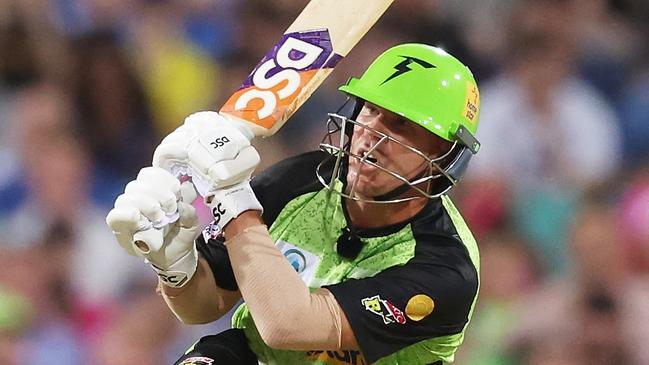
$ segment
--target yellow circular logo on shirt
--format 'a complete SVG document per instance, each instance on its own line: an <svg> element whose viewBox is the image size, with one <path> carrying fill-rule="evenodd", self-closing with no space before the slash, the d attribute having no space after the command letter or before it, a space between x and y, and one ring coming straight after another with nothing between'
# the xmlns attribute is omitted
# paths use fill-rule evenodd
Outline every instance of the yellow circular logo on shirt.
<svg viewBox="0 0 649 365"><path fill-rule="evenodd" d="M428 296L423 294L419 294L414 296L408 300L405 310L407 317L414 321L419 321L423 319L432 313L434 309L435 304L432 298Z"/></svg>

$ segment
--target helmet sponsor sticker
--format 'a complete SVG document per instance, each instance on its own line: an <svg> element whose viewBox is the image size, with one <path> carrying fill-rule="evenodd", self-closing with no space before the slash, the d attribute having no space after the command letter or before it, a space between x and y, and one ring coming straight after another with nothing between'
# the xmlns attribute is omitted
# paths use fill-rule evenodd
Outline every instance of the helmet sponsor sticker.
<svg viewBox="0 0 649 365"><path fill-rule="evenodd" d="M385 324L397 323L402 324L406 324L406 318L403 312L387 300L382 299L379 295L376 295L371 297L363 298L361 302L365 309L376 315L380 316Z"/></svg>
<svg viewBox="0 0 649 365"><path fill-rule="evenodd" d="M466 99L463 114L469 121L473 123L477 122L477 118L479 110L480 104L480 100L479 91L476 85L469 81L467 81L467 88Z"/></svg>

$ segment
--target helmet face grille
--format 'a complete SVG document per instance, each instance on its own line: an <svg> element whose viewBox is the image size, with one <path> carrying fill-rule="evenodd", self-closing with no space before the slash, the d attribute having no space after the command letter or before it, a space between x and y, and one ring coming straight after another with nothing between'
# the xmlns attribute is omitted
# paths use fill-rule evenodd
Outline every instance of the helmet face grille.
<svg viewBox="0 0 649 365"><path fill-rule="evenodd" d="M437 198L446 192L459 181L449 173L458 160L452 156L461 155L460 151L464 148L460 143L454 142L451 148L441 156L431 157L414 147L404 143L382 132L351 119L337 114L329 114L327 125L327 132L320 145L320 149L331 156L319 164L316 173L321 183L332 191L350 199L378 203L396 203L421 198ZM395 189L395 194L389 194L371 199L359 197L356 193L356 184L359 178L360 174L351 182L347 181L347 167L350 159L354 159L360 163L369 165L395 178L403 183L401 187ZM382 144L387 142L396 143L426 161L427 167L423 172L413 179L408 178L383 166L371 157L371 152ZM351 140L352 132L355 127L361 128L375 135L377 141L370 147L370 151L362 156L351 151ZM343 183L343 190L339 191L335 188L337 180ZM405 191L414 192L403 197ZM325 171L331 169L331 178Z"/></svg>

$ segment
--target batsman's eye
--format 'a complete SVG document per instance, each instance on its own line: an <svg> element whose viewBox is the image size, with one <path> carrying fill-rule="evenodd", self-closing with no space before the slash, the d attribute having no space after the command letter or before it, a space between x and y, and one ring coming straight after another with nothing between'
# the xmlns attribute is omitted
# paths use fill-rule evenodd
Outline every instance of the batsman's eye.
<svg viewBox="0 0 649 365"><path fill-rule="evenodd" d="M408 122L405 118L399 117L400 118L396 118L392 124L394 126L398 128L402 128L406 127Z"/></svg>
<svg viewBox="0 0 649 365"><path fill-rule="evenodd" d="M363 107L360 114L366 116L373 116L378 114L379 112L378 108L372 104L366 102Z"/></svg>

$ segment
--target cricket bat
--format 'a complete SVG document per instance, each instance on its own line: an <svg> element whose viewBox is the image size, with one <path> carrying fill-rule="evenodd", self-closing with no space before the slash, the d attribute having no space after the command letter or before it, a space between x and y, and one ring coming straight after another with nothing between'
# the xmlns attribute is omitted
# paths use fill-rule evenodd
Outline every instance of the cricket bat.
<svg viewBox="0 0 649 365"><path fill-rule="evenodd" d="M394 0L311 0L278 41L262 59L236 92L230 97L219 111L220 115L249 123L255 136L268 137L277 132L284 124L313 93L332 71L341 59L345 57L387 9Z"/></svg>
<svg viewBox="0 0 649 365"><path fill-rule="evenodd" d="M306 101L333 70L384 13L394 0L311 0L278 41L262 59L238 89L225 103L218 112L225 117L248 123L254 135L258 137L267 137L276 133L297 110ZM144 254L162 249L162 232L158 229L149 229L135 234L134 239L136 247ZM171 281L184 279L176 277L161 278Z"/></svg>

